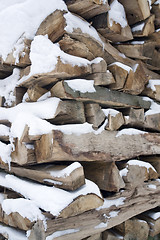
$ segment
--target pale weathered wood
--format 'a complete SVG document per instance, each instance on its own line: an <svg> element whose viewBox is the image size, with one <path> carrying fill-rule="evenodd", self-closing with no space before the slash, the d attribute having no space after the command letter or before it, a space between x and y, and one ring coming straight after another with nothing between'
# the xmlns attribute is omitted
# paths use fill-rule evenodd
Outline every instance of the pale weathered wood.
<svg viewBox="0 0 160 240"><path fill-rule="evenodd" d="M78 167L69 172L69 175L67 172L67 165L57 165L49 164L51 165L46 165L34 166L26 168L22 167L11 166L11 169L8 169L8 165L0 165L0 168L4 169L7 172L12 173L18 176L27 178L38 182L57 187L62 189L71 190L75 190L85 184L85 179L84 174L83 167L79 165ZM61 174L61 172L64 172L64 175Z"/></svg>
<svg viewBox="0 0 160 240"><path fill-rule="evenodd" d="M113 192L119 192L120 189L125 187L124 181L123 180L119 173L119 171L117 167L114 162L106 163L99 163L93 162L91 163L83 163L84 171L86 178L90 179L91 180L97 184L101 190L103 190Z"/></svg>
<svg viewBox="0 0 160 240"><path fill-rule="evenodd" d="M122 223L121 224L116 226L115 229L117 229L123 236L125 240L134 239L142 240L146 240L148 239L149 231L149 227L146 221L141 220L136 218L132 218Z"/></svg>
<svg viewBox="0 0 160 240"><path fill-rule="evenodd" d="M148 79L143 66L142 62L139 61L133 68L133 71L129 71L129 73L126 80L123 90L123 91L131 94L136 95L140 94L144 89L146 84L148 83Z"/></svg>
<svg viewBox="0 0 160 240"><path fill-rule="evenodd" d="M113 116L110 112L108 115L108 122L106 126L105 127L106 130L115 131L119 129L123 124L124 126L125 121L124 120L123 114L120 112L116 112L118 113L114 115L113 113Z"/></svg>
<svg viewBox="0 0 160 240"><path fill-rule="evenodd" d="M65 52L72 55L85 58L89 60L93 60L94 58L94 56L89 50L85 44L79 41L72 39L69 35L65 34L63 38L59 41L60 48Z"/></svg>
<svg viewBox="0 0 160 240"><path fill-rule="evenodd" d="M92 125L93 123L93 128L97 128L102 124L105 119L105 115L102 110L100 106L98 104L94 103L89 103L85 104L85 113L87 122L91 123Z"/></svg>
<svg viewBox="0 0 160 240"><path fill-rule="evenodd" d="M84 240L102 240L102 233L98 233L93 235L92 235L88 237L81 239Z"/></svg>
<svg viewBox="0 0 160 240"><path fill-rule="evenodd" d="M108 11L110 8L108 4L108 1L102 2L104 1L98 0L65 0L66 3L68 8L70 11L75 13L85 18L85 19L89 19L95 16Z"/></svg>
<svg viewBox="0 0 160 240"><path fill-rule="evenodd" d="M107 230L102 233L103 237L103 240L120 240L118 239L124 240L123 236L118 232L118 234L116 230L114 230L110 229L112 230Z"/></svg>
<svg viewBox="0 0 160 240"><path fill-rule="evenodd" d="M64 99L75 99L79 101L85 102L89 102L98 103L102 106L109 107L126 107L145 108L143 109L149 108L150 103L137 96L132 96L131 98L131 95L115 91L113 91L109 89L95 86L95 92L89 92L83 93L79 91L74 90L69 87L66 81L61 81L54 85L51 90L51 95L57 97Z"/></svg>
<svg viewBox="0 0 160 240"><path fill-rule="evenodd" d="M134 37L144 37L149 35L155 32L155 24L154 26L155 15L151 15L149 18L144 21L137 24L133 26L132 27L132 33ZM140 26L140 30L138 29L137 31L138 26Z"/></svg>
<svg viewBox="0 0 160 240"><path fill-rule="evenodd" d="M34 102L38 100L41 96L48 92L49 91L45 89L35 85L36 86L33 86L29 88L28 87L27 93L29 98L25 101L30 101Z"/></svg>
<svg viewBox="0 0 160 240"><path fill-rule="evenodd" d="M160 154L160 134L156 133L154 134L141 132L135 135L131 135L123 134L117 137L118 131L104 131L100 134L96 134L92 133L82 134L78 136L73 134L71 135L64 134L59 131L53 131L52 133L44 135L38 140L35 143L36 160L39 164L41 162L60 161L64 160L77 161L101 161L108 162L134 158L134 157L142 155L151 155Z"/></svg>
<svg viewBox="0 0 160 240"><path fill-rule="evenodd" d="M64 220L59 218L60 219L55 219L47 220L47 229L45 233L45 237L41 239L44 240L46 236L50 236L54 233L57 234L57 232L66 234L65 235L61 234L61 236L56 238L56 240L67 240L74 239L79 240L86 237L90 235L90 233L94 234L102 232L115 226L147 210L154 208L160 204L160 184L157 180L154 184L155 184L157 188L153 189L148 188L148 183L144 183L144 185L134 191L132 190L124 191L111 198L107 198L107 200L112 199L119 199L120 197L124 198L124 204L118 206L114 206L114 201L112 207L107 207L107 202L105 207L99 210L92 210L74 217L69 217L64 223ZM44 237L44 231L40 223L36 223L32 231L31 232L31 236L28 240L37 240L35 232L39 230L39 234ZM67 233L61 231L73 229L73 225L76 231L67 232ZM110 217L111 212L113 213L114 210L118 214L114 217ZM127 210L130 209L130 211Z"/></svg>
<svg viewBox="0 0 160 240"><path fill-rule="evenodd" d="M103 13L103 14L96 16L93 20L93 25L97 30L103 36L107 39L108 39L113 42L121 42L128 41L133 39L133 36L130 28L128 24L123 28L120 24L113 21L111 24L109 16L107 13Z"/></svg>
<svg viewBox="0 0 160 240"><path fill-rule="evenodd" d="M127 0L120 0L119 2L124 6L127 18L130 25L131 25L138 22L143 20L149 17L150 15L150 10L149 5L147 0L133 0L132 2Z"/></svg>
<svg viewBox="0 0 160 240"><path fill-rule="evenodd" d="M149 129L154 130L159 132L160 130L160 113L154 113L156 114L146 115L145 118L145 122L144 126Z"/></svg>
<svg viewBox="0 0 160 240"><path fill-rule="evenodd" d="M86 78L84 79L93 80L94 80L94 85L97 86L107 86L111 84L115 83L115 80L112 74L108 69L106 72L94 73L84 77Z"/></svg>
<svg viewBox="0 0 160 240"><path fill-rule="evenodd" d="M155 16L155 25L157 29L160 27L160 4L157 0L156 3L152 5L152 7L151 11Z"/></svg>

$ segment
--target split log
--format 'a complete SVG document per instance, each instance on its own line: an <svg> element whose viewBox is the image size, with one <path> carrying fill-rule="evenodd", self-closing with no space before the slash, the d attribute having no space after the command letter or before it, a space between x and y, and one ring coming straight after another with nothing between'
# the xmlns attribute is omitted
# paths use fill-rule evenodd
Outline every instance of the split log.
<svg viewBox="0 0 160 240"><path fill-rule="evenodd" d="M127 185L129 187L133 188L141 185L146 181L150 180L151 179L156 179L158 178L158 174L151 164L147 163L137 160L131 160L126 163L125 168L123 168L120 172L120 174L124 181ZM120 163L119 161L118 166L120 166L121 162Z"/></svg>
<svg viewBox="0 0 160 240"><path fill-rule="evenodd" d="M157 78L157 80L152 79L150 80L149 81L149 82L146 86L142 93L144 95L152 98L158 101L160 101L160 82Z"/></svg>
<svg viewBox="0 0 160 240"><path fill-rule="evenodd" d="M14 67L10 65L4 64L3 63L1 59L0 60L0 79L3 79L10 76L12 73Z"/></svg>
<svg viewBox="0 0 160 240"><path fill-rule="evenodd" d="M125 122L126 125L131 127L135 127L142 128L144 125L145 118L144 113L144 109L138 109L130 108L129 110L124 112L124 114L127 116L124 116Z"/></svg>
<svg viewBox="0 0 160 240"><path fill-rule="evenodd" d="M148 59L147 62L147 63L156 68L155 70L160 70L160 62L159 64L160 58L160 51L155 49L154 49L152 57L152 59Z"/></svg>
<svg viewBox="0 0 160 240"><path fill-rule="evenodd" d="M143 109L149 108L150 103L137 96L132 96L131 98L131 95L115 91L110 90L106 88L98 87L93 87L93 83L88 81L87 80L82 82L82 83L87 85L90 84L90 88L94 89L93 90L89 90L89 92L84 92L84 93L80 91L81 89L78 92L78 88L77 86L76 90L72 84L73 83L81 84L81 81L82 80L72 80L68 81L63 81L59 82L52 87L51 91L51 95L59 98L66 99L75 99L79 101L97 103L105 107L119 107L123 108L128 107L141 108L145 108Z"/></svg>
<svg viewBox="0 0 160 240"><path fill-rule="evenodd" d="M126 80L123 90L123 91L131 94L136 95L140 94L144 89L146 84L148 83L148 79L146 74L145 73L144 67L142 63L143 62L139 62L133 67L133 71L129 71L129 73Z"/></svg>
<svg viewBox="0 0 160 240"><path fill-rule="evenodd" d="M145 60L152 58L154 49L155 49L155 43L153 42L136 41L135 41L133 41L133 42L125 44L123 44L115 45L115 46L119 51L123 53L128 57L136 59Z"/></svg>
<svg viewBox="0 0 160 240"><path fill-rule="evenodd" d="M87 122L91 123L92 125L93 123L93 128L97 128L103 123L105 119L105 115L99 105L95 103L89 103L85 104L85 113Z"/></svg>
<svg viewBox="0 0 160 240"><path fill-rule="evenodd" d="M108 120L108 121L105 127L106 130L115 131L119 129L123 124L124 126L124 118L122 113L118 111L111 109L103 109L104 112Z"/></svg>
<svg viewBox="0 0 160 240"><path fill-rule="evenodd" d="M146 212L140 215L141 218L148 222L148 224L150 228L149 232L149 236L153 237L160 233L160 212L158 211L158 207L157 209Z"/></svg>
<svg viewBox="0 0 160 240"><path fill-rule="evenodd" d="M140 157L140 159L151 164L156 170L160 177L160 157L158 156L146 156L144 157Z"/></svg>
<svg viewBox="0 0 160 240"><path fill-rule="evenodd" d="M64 219L52 219L47 220L47 229L45 233L45 237L50 236L50 238L57 236L57 233L59 233L59 237L56 237L57 240L66 240L75 239L79 240L90 235L90 233L94 234L102 232L115 226L147 210L154 208L160 204L160 183L156 180L155 184L157 188L155 189L151 189L147 188L148 183L144 183L144 185L140 187L135 191L132 190L124 191L111 198L107 198L104 203L103 207L99 210L92 210L74 217L69 217L64 223ZM36 230L43 236L44 230L38 222L31 231L30 240L37 240L35 236ZM116 204L115 200L116 198L119 203L116 208L115 204ZM110 203L106 200L113 200ZM43 240L46 238L42 238ZM127 210L130 209L130 211Z"/></svg>
<svg viewBox="0 0 160 240"><path fill-rule="evenodd" d="M126 0L120 0L119 2L124 6L126 14L129 24L130 25L134 24L140 21L144 20L150 16L150 10L149 5L147 0L136 0L132 1L132 3Z"/></svg>
<svg viewBox="0 0 160 240"><path fill-rule="evenodd" d="M149 36L149 39L154 42L156 47L159 48L160 46L160 31L158 30L157 29L154 33Z"/></svg>
<svg viewBox="0 0 160 240"><path fill-rule="evenodd" d="M97 86L107 86L111 84L115 83L115 80L112 74L108 69L106 72L95 73L85 76L85 79L92 80L94 80L94 85Z"/></svg>
<svg viewBox="0 0 160 240"><path fill-rule="evenodd" d="M115 22L114 19L110 19L110 14L109 16L111 9L112 11L112 6L110 11L109 9L109 13L104 13L93 18L93 25L101 35L107 39L108 39L113 42L123 42L128 41L133 39L133 36L130 28L126 19L126 26L124 27L120 25L120 23Z"/></svg>
<svg viewBox="0 0 160 240"><path fill-rule="evenodd" d="M85 58L91 61L92 60L95 58L94 56L87 47L84 43L71 38L69 35L65 34L63 38L59 41L60 48L65 52L72 55L80 57Z"/></svg>
<svg viewBox="0 0 160 240"><path fill-rule="evenodd" d="M121 175L120 177L119 171L117 167L114 162L106 163L99 163L96 162L92 163L83 163L84 171L86 177L97 184L101 190L103 190L111 192L119 192L120 189L125 187L124 180L123 182Z"/></svg>
<svg viewBox="0 0 160 240"><path fill-rule="evenodd" d="M76 163L74 163L69 166L68 167L63 165L46 165L48 166L43 165L37 166L33 166L29 168L26 168L13 166L12 165L10 170L9 171L8 166L0 165L0 167L6 171L7 172L12 173L18 176L27 178L32 180L59 188L73 191L85 184L85 181L83 168L80 164Z"/></svg>
<svg viewBox="0 0 160 240"><path fill-rule="evenodd" d="M155 21L155 15L151 15L149 18L142 22L135 24L137 25L132 26L132 33L134 37L144 37L148 36L153 33L155 32L154 19Z"/></svg>
<svg viewBox="0 0 160 240"><path fill-rule="evenodd" d="M17 163L19 165L31 164L35 163L35 159L34 146L33 144L27 144L22 142L22 143L17 139L16 138L14 143L15 145L15 149L11 154L12 161L13 163Z"/></svg>
<svg viewBox="0 0 160 240"><path fill-rule="evenodd" d="M86 238L81 239L83 240L102 240L102 233L98 233L93 235L92 235ZM104 240L104 239L103 238L103 240Z"/></svg>
<svg viewBox="0 0 160 240"><path fill-rule="evenodd" d="M157 29L160 27L160 4L157 0L155 3L155 4L152 5L152 7L151 11L155 16L155 25Z"/></svg>
<svg viewBox="0 0 160 240"><path fill-rule="evenodd" d="M92 161L109 162L116 161L133 158L137 156L144 155L151 155L160 154L160 143L159 145L160 134L156 133L155 134L142 132L137 130L128 129L129 134L133 131L133 135L128 135L127 134L127 130L120 130L119 134L115 131L104 131L100 134L90 133L82 134L78 136L74 134L70 135L64 134L59 131L54 131L49 134L42 135L40 139L35 142L35 146L36 158L37 163L45 162L58 161ZM127 144L127 149L125 148Z"/></svg>
<svg viewBox="0 0 160 240"><path fill-rule="evenodd" d="M145 120L145 125L144 123L145 128L147 128L151 130L158 131L159 133L160 129L160 121L159 123L160 119L160 113L154 113L156 114L152 113L154 114L149 114L147 115L146 113Z"/></svg>
<svg viewBox="0 0 160 240"><path fill-rule="evenodd" d="M118 225L114 228L117 230L123 235L124 239L131 239L146 240L148 239L149 231L149 227L147 222L146 221L135 218L132 218L124 222L119 225Z"/></svg>
<svg viewBox="0 0 160 240"><path fill-rule="evenodd" d="M35 102L43 95L48 92L46 89L40 87L35 85L36 86L29 87L27 91L27 92L29 99L25 100L28 101Z"/></svg>
<svg viewBox="0 0 160 240"><path fill-rule="evenodd" d="M16 87L15 90L15 98L16 96L15 104L17 105L22 102L23 97L27 90L26 88L20 87Z"/></svg>
<svg viewBox="0 0 160 240"><path fill-rule="evenodd" d="M68 8L70 11L79 15L86 19L89 19L95 16L108 11L110 8L108 4L108 1L102 2L104 1L98 0L65 0L65 4L66 3Z"/></svg>

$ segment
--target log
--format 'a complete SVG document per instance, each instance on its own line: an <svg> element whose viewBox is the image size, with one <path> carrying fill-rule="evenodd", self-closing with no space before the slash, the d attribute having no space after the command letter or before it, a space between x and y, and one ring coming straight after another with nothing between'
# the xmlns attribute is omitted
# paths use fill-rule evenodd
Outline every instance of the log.
<svg viewBox="0 0 160 240"><path fill-rule="evenodd" d="M134 188L141 185L146 181L150 180L151 179L156 179L158 178L158 174L151 164L146 163L138 160L131 160L126 163L125 168L123 168L120 172L120 174L126 184L127 188L128 187ZM122 162L119 162L119 167L121 163Z"/></svg>
<svg viewBox="0 0 160 240"><path fill-rule="evenodd" d="M156 170L160 177L160 157L158 156L146 156L144 157L140 157L140 159L151 164Z"/></svg>
<svg viewBox="0 0 160 240"><path fill-rule="evenodd" d="M126 26L121 26L121 24L114 21L114 19L110 19L110 13L112 10L112 3L111 5L110 4L111 8L108 13L104 13L93 18L93 25L102 36L109 40L113 42L123 42L128 41L133 39L133 36L130 28L126 19Z"/></svg>
<svg viewBox="0 0 160 240"><path fill-rule="evenodd" d="M160 143L159 145L160 134L156 133L155 134L142 132L137 130L132 129L126 130L126 129L119 132L115 131L104 131L100 134L90 133L82 134L78 136L74 134L70 135L65 134L59 131L54 131L49 134L44 134L40 139L35 142L35 146L36 160L39 163L43 162L60 161L100 161L107 162L118 161L126 159L131 159L137 156L144 155L151 155L160 154ZM127 135L127 131L129 134L133 131L133 135ZM127 143L127 149L125 148Z"/></svg>
<svg viewBox="0 0 160 240"><path fill-rule="evenodd" d="M118 232L115 232L117 231L110 229L112 230L107 230L102 233L103 235L103 240L117 240L121 239L124 240L123 236Z"/></svg>
<svg viewBox="0 0 160 240"><path fill-rule="evenodd" d="M126 0L120 0L119 2L123 5L126 13L127 19L129 23L129 25L131 25L143 20L144 20L150 16L150 10L149 5L147 0L136 0L132 1L132 3Z"/></svg>
<svg viewBox="0 0 160 240"><path fill-rule="evenodd" d="M155 24L157 30L160 26L160 14L159 16L160 12L160 4L157 0L155 3L155 4L152 5L151 14L152 12L155 16Z"/></svg>
<svg viewBox="0 0 160 240"><path fill-rule="evenodd" d="M160 190L160 184L157 180L154 184L156 185L157 189L151 189L147 188L148 183L146 183L135 191L133 190L124 191L111 198L107 198L104 207L99 210L92 210L74 217L69 217L64 223L64 220L59 218L60 219L52 219L47 220L47 229L45 233L45 237L50 236L50 238L56 237L56 240L66 240L75 239L79 240L90 235L90 233L94 234L102 232L115 226L147 210L154 208L160 204L160 198L159 194ZM39 230L39 231L43 237L44 231L39 224L35 224L33 229L31 230L31 234L29 240L38 240L34 237L35 235L35 229ZM114 199L118 199L119 203L116 208ZM111 206L107 201L113 199ZM114 211L115 215L112 215ZM57 236L58 232L60 234ZM43 240L46 238L42 238ZM127 210L130 209L130 211Z"/></svg>
<svg viewBox="0 0 160 240"><path fill-rule="evenodd" d="M142 128L144 125L145 117L144 113L144 109L138 109L130 108L130 109L124 112L124 114L127 116L124 116L125 122L126 125L130 127L135 127Z"/></svg>
<svg viewBox="0 0 160 240"><path fill-rule="evenodd" d="M26 168L22 167L11 166L11 168L9 171L8 166L4 165L0 165L0 167L9 173L12 173L18 176L23 177L34 180L34 181L57 187L63 189L73 191L85 184L85 180L83 168L79 163L72 163L72 164L68 166L64 165L46 165L34 166Z"/></svg>
<svg viewBox="0 0 160 240"><path fill-rule="evenodd" d="M115 80L112 74L108 69L106 72L94 73L84 77L86 78L84 79L93 80L94 80L94 85L97 86L107 86L111 84L115 83Z"/></svg>
<svg viewBox="0 0 160 240"><path fill-rule="evenodd" d="M27 91L27 92L29 99L25 100L28 101L35 102L43 95L48 92L47 90L41 87L34 85L36 86L29 87Z"/></svg>
<svg viewBox="0 0 160 240"><path fill-rule="evenodd" d="M10 65L6 64L3 64L3 62L1 58L0 59L0 79L3 79L10 76L12 73L14 67Z"/></svg>
<svg viewBox="0 0 160 240"><path fill-rule="evenodd" d="M133 239L146 240L148 239L149 231L149 227L147 222L146 221L135 218L132 218L124 222L119 225L118 225L114 228L117 230L123 235L124 239Z"/></svg>
<svg viewBox="0 0 160 240"><path fill-rule="evenodd" d="M63 38L59 41L60 48L65 52L72 55L80 57L85 58L91 61L92 60L95 58L94 56L87 47L84 43L71 38L69 35L65 34Z"/></svg>
<svg viewBox="0 0 160 240"><path fill-rule="evenodd" d="M68 8L70 11L79 15L86 19L89 19L95 16L108 11L110 8L108 4L108 1L102 2L104 1L98 0L65 0L65 4L66 3Z"/></svg>
<svg viewBox="0 0 160 240"><path fill-rule="evenodd" d="M137 25L132 26L132 33L134 37L144 37L148 36L153 33L155 32L155 27L154 23L155 19L155 15L151 15L149 18L144 21L141 22L136 24Z"/></svg>
<svg viewBox="0 0 160 240"><path fill-rule="evenodd" d="M93 163L82 163L82 164L84 168L84 172L87 179L89 179L97 184L100 189L103 190L111 192L119 192L120 189L125 187L124 180L123 182L121 175L120 177L119 171L117 167L114 162L106 163L99 163L95 162Z"/></svg>
<svg viewBox="0 0 160 240"><path fill-rule="evenodd" d="M106 130L115 131L117 131L123 124L124 126L125 121L124 123L124 118L122 113L118 111L111 109L103 109L103 110L105 114L108 119L107 125L105 127Z"/></svg>
<svg viewBox="0 0 160 240"><path fill-rule="evenodd" d="M63 81L59 82L52 87L51 91L51 95L59 98L66 99L75 99L79 101L97 103L105 107L119 107L123 108L128 107L141 108L145 108L143 109L149 108L150 103L137 96L132 96L131 98L131 95L111 90L106 88L98 87L97 86L93 87L93 83L86 80L87 81L75 80L71 80L69 81ZM93 89L88 91L90 92L81 92L81 90L77 86L81 84L82 83L87 85L90 84L90 88L92 88ZM72 84L76 83L76 89Z"/></svg>
<svg viewBox="0 0 160 240"><path fill-rule="evenodd" d="M94 103L89 103L85 104L85 113L87 122L91 123L92 125L93 123L93 128L95 128L95 129L99 127L104 121L105 119L105 115L102 110L100 106L98 104Z"/></svg>
<svg viewBox="0 0 160 240"><path fill-rule="evenodd" d="M149 81L149 82L146 86L142 93L144 95L154 99L158 101L160 101L160 82L157 78L157 80L152 79L150 80Z"/></svg>
<svg viewBox="0 0 160 240"><path fill-rule="evenodd" d="M160 63L159 65L160 58L160 54L159 50L156 50L156 48L153 52L152 59L147 60L147 63L156 68L157 69L154 69L159 71L160 69Z"/></svg>
<svg viewBox="0 0 160 240"><path fill-rule="evenodd" d="M81 239L84 240L102 240L102 234L101 233L97 233L97 234L92 235L88 237Z"/></svg>

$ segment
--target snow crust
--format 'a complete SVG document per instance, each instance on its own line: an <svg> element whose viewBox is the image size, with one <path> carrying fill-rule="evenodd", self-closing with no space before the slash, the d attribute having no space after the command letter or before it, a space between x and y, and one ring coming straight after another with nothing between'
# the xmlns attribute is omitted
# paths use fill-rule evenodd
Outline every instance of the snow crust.
<svg viewBox="0 0 160 240"><path fill-rule="evenodd" d="M148 188L152 189L156 189L157 188L156 185L152 184L150 184L149 183Z"/></svg>
<svg viewBox="0 0 160 240"><path fill-rule="evenodd" d="M82 167L82 166L79 162L75 162L71 164L67 167L62 170L55 170L49 171L49 172L52 177L56 177L60 178L62 177L64 178L68 176L75 170L78 168Z"/></svg>
<svg viewBox="0 0 160 240"><path fill-rule="evenodd" d="M127 71L129 73L132 69L132 68L120 62L115 62L109 65L111 66L116 65Z"/></svg>
<svg viewBox="0 0 160 240"><path fill-rule="evenodd" d="M102 206L96 209L98 210L106 208L110 208L110 207L115 205L117 207L124 204L124 202L126 198L124 197L119 197L121 198L114 199L108 200L110 199L104 199L104 202Z"/></svg>
<svg viewBox="0 0 160 240"><path fill-rule="evenodd" d="M33 39L39 26L44 19L50 14L56 10L66 10L67 12L67 7L63 0L47 0L47 4L45 0L21 0L23 1L17 0L12 1L10 0L1 1L3 6L0 10L0 27L1 31L0 46L0 54L4 61L9 53L11 53L14 48L16 42L21 38Z"/></svg>
<svg viewBox="0 0 160 240"><path fill-rule="evenodd" d="M7 239L12 240L26 240L28 239L24 233L24 232L21 231L16 229L17 228L8 227L1 224L0 225L0 235L1 233L4 237L5 235Z"/></svg>
<svg viewBox="0 0 160 240"><path fill-rule="evenodd" d="M148 97L143 97L143 100L146 101L150 101L151 103L150 109L149 110L145 112L145 116L156 114L160 113L160 104L158 104Z"/></svg>
<svg viewBox="0 0 160 240"><path fill-rule="evenodd" d="M67 80L63 81L66 82L70 88L74 90L75 91L79 91L83 93L89 92L92 93L92 92L96 92L95 88L94 87L94 80L77 79L76 79L72 80Z"/></svg>
<svg viewBox="0 0 160 240"><path fill-rule="evenodd" d="M86 184L77 190L72 192L68 192L64 190L56 188L57 187L50 187L40 184L32 182L28 180L23 180L15 176L3 173L0 173L0 178L1 186L9 188L19 193L27 199L34 201L35 205L39 208L45 211L50 213L55 216L58 216L62 210L70 204L76 198L81 195L86 195L90 193L97 194L100 198L101 196L99 189L96 184L88 180L86 180Z"/></svg>
<svg viewBox="0 0 160 240"><path fill-rule="evenodd" d="M145 24L144 22L137 24L134 26L133 26L131 30L133 31L131 32L142 31Z"/></svg>
<svg viewBox="0 0 160 240"><path fill-rule="evenodd" d="M108 108L109 109L102 109L102 110L104 113L107 118L109 114L114 117L120 112L118 111L117 110Z"/></svg>
<svg viewBox="0 0 160 240"><path fill-rule="evenodd" d="M160 79L153 79L149 80L149 81L146 87L152 89L154 91L156 91L156 87L154 86L159 86L160 84Z"/></svg>
<svg viewBox="0 0 160 240"><path fill-rule="evenodd" d="M145 134L146 132L132 128L126 128L128 129L123 129L118 132L116 136L117 137L119 137L123 135L134 135L141 134Z"/></svg>
<svg viewBox="0 0 160 240"><path fill-rule="evenodd" d="M79 232L81 230L77 229L66 229L68 230L57 231L50 235L46 237L46 240L51 240L61 236L73 233Z"/></svg>
<svg viewBox="0 0 160 240"><path fill-rule="evenodd" d="M123 5L121 4L116 0L115 0L110 4L110 8L112 8L108 11L109 21L109 22L112 27L113 23L114 22L120 24L122 28L124 28L128 25L125 12Z"/></svg>
<svg viewBox="0 0 160 240"><path fill-rule="evenodd" d="M137 160L130 160L126 163L129 165L138 165L138 166L147 168L148 172L149 172L150 167L153 171L157 172L156 171L155 168L149 163L143 161Z"/></svg>

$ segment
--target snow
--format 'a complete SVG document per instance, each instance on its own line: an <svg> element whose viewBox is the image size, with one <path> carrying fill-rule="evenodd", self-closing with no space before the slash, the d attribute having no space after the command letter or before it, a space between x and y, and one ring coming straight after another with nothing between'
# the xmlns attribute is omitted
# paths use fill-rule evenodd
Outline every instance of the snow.
<svg viewBox="0 0 160 240"><path fill-rule="evenodd" d="M114 22L120 24L122 28L124 28L128 25L125 12L123 5L121 4L116 0L115 0L110 4L110 8L111 8L108 12L109 22L112 27L113 23Z"/></svg>
<svg viewBox="0 0 160 240"><path fill-rule="evenodd" d="M114 217L118 216L119 211L111 211L109 214L110 218L114 218Z"/></svg>
<svg viewBox="0 0 160 240"><path fill-rule="evenodd" d="M10 128L2 124L0 124L0 136L9 136L10 134Z"/></svg>
<svg viewBox="0 0 160 240"><path fill-rule="evenodd" d="M15 101L14 90L18 81L20 77L20 70L16 68L13 71L12 75L2 80L0 80L0 96L5 98L5 102L4 105L7 106L11 106L14 101Z"/></svg>
<svg viewBox="0 0 160 240"><path fill-rule="evenodd" d="M120 169L119 173L121 177L127 176L128 170L129 169L125 168L121 170Z"/></svg>
<svg viewBox="0 0 160 240"><path fill-rule="evenodd" d="M75 170L78 168L82 167L82 165L80 163L76 162L75 162L71 164L67 167L62 170L55 170L49 171L50 175L53 177L61 178L62 177L64 178L68 176Z"/></svg>
<svg viewBox="0 0 160 240"><path fill-rule="evenodd" d="M79 91L83 93L90 92L88 93L96 92L95 88L94 87L94 80L77 79L76 79L72 80L67 80L63 81L66 82L71 89L75 91Z"/></svg>
<svg viewBox="0 0 160 240"><path fill-rule="evenodd" d="M137 68L138 68L139 64L136 64L132 66L133 71L136 72Z"/></svg>
<svg viewBox="0 0 160 240"><path fill-rule="evenodd" d="M40 210L33 201L26 199L20 198L16 198L18 199L7 199L3 200L2 204L2 208L4 212L8 215L12 213L17 212L24 218L26 218L30 220L32 222L39 220L45 220L45 218L43 214L42 214Z"/></svg>
<svg viewBox="0 0 160 240"><path fill-rule="evenodd" d="M130 44L136 45L140 45L145 43L145 41L131 41Z"/></svg>
<svg viewBox="0 0 160 240"><path fill-rule="evenodd" d="M147 168L148 172L149 172L150 167L153 171L157 172L156 171L155 169L150 163L138 160L130 160L126 163L129 165L138 165L138 166Z"/></svg>
<svg viewBox="0 0 160 240"><path fill-rule="evenodd" d="M68 230L57 231L47 237L46 236L46 240L51 240L56 238L59 237L69 234L75 233L81 231L78 229L66 229Z"/></svg>
<svg viewBox="0 0 160 240"><path fill-rule="evenodd" d="M64 2L65 1L59 0L48 0L46 5L46 0L23 0L21 1L17 0L12 1L10 0L6 0L2 2L2 7L0 10L0 27L1 31L0 46L0 56L1 54L4 61L8 54L12 52L17 41L21 38L26 38L32 40L34 37L38 28L41 23L47 16L53 12L58 9L67 11L67 7ZM16 56L17 54L17 48L16 50Z"/></svg>
<svg viewBox="0 0 160 240"><path fill-rule="evenodd" d="M97 31L86 21L85 21L82 19L74 15L69 12L65 14L64 13L64 17L66 20L66 25L65 30L70 33L73 33L74 29L80 29L82 33L89 35L100 43L101 43L102 46L104 46L104 44Z"/></svg>
<svg viewBox="0 0 160 240"><path fill-rule="evenodd" d="M51 187L36 183L32 182L28 180L23 180L15 176L3 173L0 173L0 178L1 186L11 189L25 197L27 199L34 201L35 205L39 208L45 211L50 213L55 216L58 216L62 210L75 200L74 199L81 195L86 195L90 193L97 194L100 198L101 196L99 189L96 184L88 180L86 180L86 184L77 190L72 192L68 192L64 190L56 188L57 187Z"/></svg>
<svg viewBox="0 0 160 240"><path fill-rule="evenodd" d="M0 157L4 163L7 163L10 167L11 158L10 153L11 155L12 148L12 144L8 144L8 145L0 141Z"/></svg>
<svg viewBox="0 0 160 240"><path fill-rule="evenodd" d="M110 207L115 205L117 207L124 204L124 202L126 198L124 197L119 197L121 198L113 199L108 200L110 199L104 199L104 202L102 206L96 209L99 210L106 208L110 208Z"/></svg>
<svg viewBox="0 0 160 240"><path fill-rule="evenodd" d="M156 220L159 218L160 218L160 212L155 212L157 213L151 212L150 211L147 215L153 219Z"/></svg>
<svg viewBox="0 0 160 240"><path fill-rule="evenodd" d="M93 228L97 229L102 228L106 228L108 224L108 222L104 223L102 222Z"/></svg>
<svg viewBox="0 0 160 240"><path fill-rule="evenodd" d="M123 129L117 133L116 137L119 137L123 135L132 135L145 134L146 132L132 128L126 128L128 129Z"/></svg>
<svg viewBox="0 0 160 240"><path fill-rule="evenodd" d="M158 0L153 4L155 5L160 4L160 0Z"/></svg>
<svg viewBox="0 0 160 240"><path fill-rule="evenodd" d="M154 86L159 86L160 84L160 79L153 79L149 80L149 81L146 87L152 89L154 91L156 91L156 87Z"/></svg>
<svg viewBox="0 0 160 240"><path fill-rule="evenodd" d="M156 185L152 184L147 185L148 187L148 188L152 189L156 189L157 188Z"/></svg>
<svg viewBox="0 0 160 240"><path fill-rule="evenodd" d="M108 108L109 109L102 109L102 110L107 118L108 116L109 115L110 115L114 117L120 112L118 111L117 110Z"/></svg>
<svg viewBox="0 0 160 240"><path fill-rule="evenodd" d="M50 179L44 179L42 180L46 183L50 183L54 185L62 185L63 183L59 181L57 181Z"/></svg>
<svg viewBox="0 0 160 240"><path fill-rule="evenodd" d="M42 101L46 100L46 99L51 97L51 92L49 91L47 92L40 97L37 101Z"/></svg>
<svg viewBox="0 0 160 240"><path fill-rule="evenodd" d="M142 31L145 24L144 22L137 24L134 26L133 26L131 30L133 31L131 32Z"/></svg>
<svg viewBox="0 0 160 240"><path fill-rule="evenodd" d="M7 238L5 239L12 240L27 240L27 238L24 232L11 227L3 226L5 225L0 224L0 234L1 234Z"/></svg>
<svg viewBox="0 0 160 240"><path fill-rule="evenodd" d="M132 68L120 62L115 62L111 64L108 66L112 66L116 65L127 71L129 73L132 69Z"/></svg>
<svg viewBox="0 0 160 240"><path fill-rule="evenodd" d="M143 100L146 101L150 101L151 103L150 109L149 110L145 112L145 116L156 114L160 113L160 104L158 104L151 99L147 97L143 97Z"/></svg>

